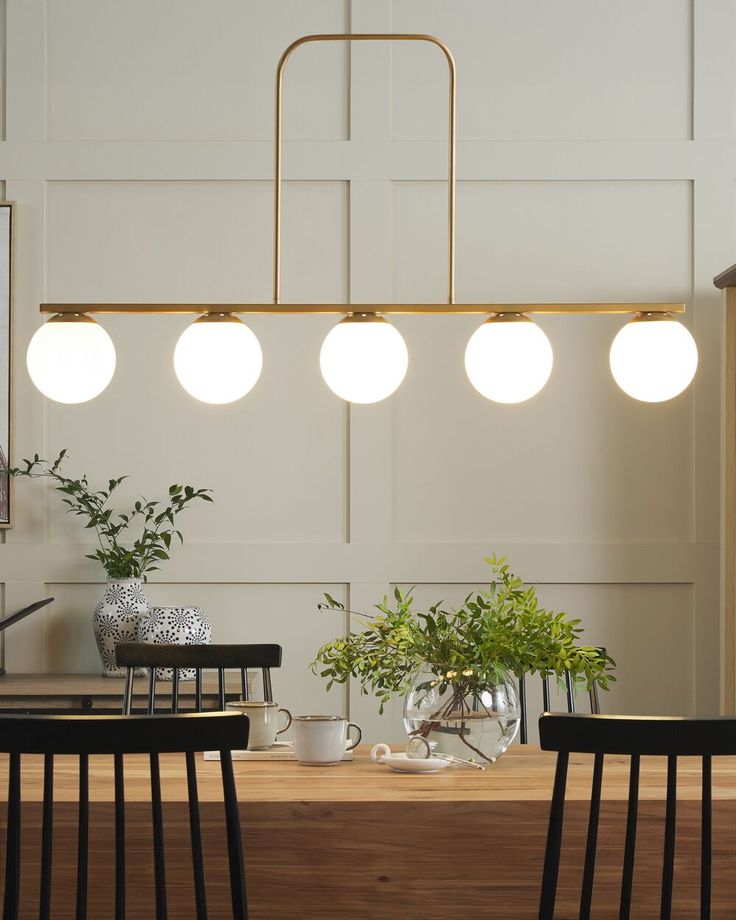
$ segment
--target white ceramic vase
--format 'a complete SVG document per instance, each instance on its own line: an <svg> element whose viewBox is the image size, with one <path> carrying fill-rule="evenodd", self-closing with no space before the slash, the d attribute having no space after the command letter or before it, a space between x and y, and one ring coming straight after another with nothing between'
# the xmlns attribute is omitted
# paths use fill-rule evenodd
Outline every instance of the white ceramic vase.
<svg viewBox="0 0 736 920"><path fill-rule="evenodd" d="M136 641L146 643L188 645L210 644L212 639L211 626L202 609L196 606L153 606L139 619L137 626ZM173 680L173 668L156 668L156 676L157 680ZM195 680L195 669L179 669L179 679L184 680Z"/></svg>
<svg viewBox="0 0 736 920"><path fill-rule="evenodd" d="M130 579L108 579L103 597L95 609L93 620L94 632L103 667L103 677L125 677L125 669L117 667L116 654L116 644L126 642L135 642L137 637L137 625L141 616L149 611L149 605L143 591L141 579Z"/></svg>

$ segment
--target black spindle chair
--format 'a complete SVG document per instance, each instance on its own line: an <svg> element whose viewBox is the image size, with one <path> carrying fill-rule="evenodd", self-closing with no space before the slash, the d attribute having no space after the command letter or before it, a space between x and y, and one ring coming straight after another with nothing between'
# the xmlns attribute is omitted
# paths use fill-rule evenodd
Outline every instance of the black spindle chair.
<svg viewBox="0 0 736 920"><path fill-rule="evenodd" d="M3 920L20 920L22 799L21 794L21 756L27 754L44 755L40 888L38 917L43 920L51 918L54 779L54 759L56 755L79 755L76 920L86 920L88 913L89 835L89 759L91 755L114 755L114 837L115 841L114 910L106 911L105 916L125 920L126 899L124 755L149 754L150 764L155 902L155 920L167 919L163 810L160 779L159 754L166 753L185 754L193 875L193 889L197 920L207 919L206 893L194 752L211 749L220 751L233 920L245 920L248 916L239 814L230 750L243 748L248 736L248 718L238 713L210 713L173 716L0 716L0 752L9 754L9 771Z"/></svg>
<svg viewBox="0 0 736 920"><path fill-rule="evenodd" d="M526 675L522 675L518 681L519 698L521 711L520 720L519 741L523 744L528 743L528 705L526 687ZM565 671L565 695L568 714L574 714L576 710L575 685L574 677L569 671ZM548 713L551 709L550 682L550 675L545 675L541 677L542 685L543 711ZM594 683L588 692L591 714L600 714L600 709L598 685Z"/></svg>
<svg viewBox="0 0 736 920"><path fill-rule="evenodd" d="M246 701L249 697L248 669L261 670L264 700L273 702L271 668L280 668L282 659L282 646L275 644L228 644L188 645L127 643L116 645L116 655L118 666L127 668L122 710L123 714L131 714L132 708L135 669L148 668L147 712L151 714L156 711L156 670L164 668L172 669L171 705L170 710L174 714L180 711L180 685L181 670L195 669L194 708L196 712L203 712L203 671L216 669L218 677L218 703L220 711L225 709L226 697L225 670L236 670L240 672L241 695Z"/></svg>
<svg viewBox="0 0 736 920"><path fill-rule="evenodd" d="M609 716L544 714L539 722L541 748L558 752L549 822L539 914L540 920L551 920L554 916L561 847L568 762L570 753L593 753L594 757L591 797L579 913L580 920L590 919L594 878L604 759L605 754L630 756L629 788L619 918L625 920L631 916L632 889L637 828L640 757L649 755L667 757L666 801L660 919L667 920L671 917L675 850L677 758L681 755L702 757L700 920L709 920L711 913L712 806L711 769L713 755L736 755L736 719L726 717L704 718Z"/></svg>

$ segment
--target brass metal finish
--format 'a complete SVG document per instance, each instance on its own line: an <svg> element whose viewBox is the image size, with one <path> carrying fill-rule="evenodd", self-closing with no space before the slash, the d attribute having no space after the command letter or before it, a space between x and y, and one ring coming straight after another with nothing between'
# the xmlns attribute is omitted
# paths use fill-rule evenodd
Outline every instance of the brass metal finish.
<svg viewBox="0 0 736 920"><path fill-rule="evenodd" d="M631 323L661 321L674 321L673 318L668 311L656 311L642 310L637 315L632 318Z"/></svg>
<svg viewBox="0 0 736 920"><path fill-rule="evenodd" d="M437 37L425 34L379 33L309 34L296 40L283 52L278 65L276 79L275 130L274 232L273 299L275 305L280 303L281 224L282 146L282 98L284 69L289 58L297 48L307 43L345 41L397 41L428 42L438 47L444 55L449 69L448 196L448 304L454 304L455 272L455 209L456 187L456 69L453 57L447 46Z"/></svg>
<svg viewBox="0 0 736 920"><path fill-rule="evenodd" d="M364 323L385 323L386 321L383 316L375 312L356 312L354 313L350 313L341 320L341 324Z"/></svg>
<svg viewBox="0 0 736 920"><path fill-rule="evenodd" d="M40 312L44 314L157 315L183 315L202 314L217 315L238 314L251 315L262 314L279 315L306 314L339 315L363 313L390 315L446 315L539 314L599 315L608 314L681 314L685 312L685 304L679 303L549 303L527 304L396 304L374 305L338 304L182 304L100 303L80 304L48 303L40 305Z"/></svg>
<svg viewBox="0 0 736 920"><path fill-rule="evenodd" d="M71 312L61 311L56 315L52 316L48 321L50 323L95 323L95 320L85 312L79 312L73 311Z"/></svg>
<svg viewBox="0 0 736 920"><path fill-rule="evenodd" d="M501 312L490 315L486 321L486 324L510 323L523 322L533 322L526 313L516 312Z"/></svg>
<svg viewBox="0 0 736 920"><path fill-rule="evenodd" d="M208 312L198 318L195 322L195 324L229 323L240 323L242 322L234 312L226 312Z"/></svg>
<svg viewBox="0 0 736 920"><path fill-rule="evenodd" d="M80 319L90 314L156 315L203 314L201 321L215 322L233 320L233 314L299 315L346 315L350 321L375 321L381 319L378 315L465 315L488 316L498 322L507 317L524 318L521 314L566 314L575 315L618 314L643 314L645 318L685 313L685 304L629 303L464 304L454 303L455 275L456 134L456 70L453 56L445 44L435 36L425 34L337 33L306 35L292 42L281 55L276 74L274 157L275 162L274 179L273 304L40 304L41 314L57 314L52 321L70 321L59 317L75 316ZM370 41L427 42L439 48L445 57L449 73L448 192L448 295L446 304L396 304L374 305L330 304L284 304L280 303L282 204L282 113L283 79L286 64L295 50L309 42L339 42Z"/></svg>

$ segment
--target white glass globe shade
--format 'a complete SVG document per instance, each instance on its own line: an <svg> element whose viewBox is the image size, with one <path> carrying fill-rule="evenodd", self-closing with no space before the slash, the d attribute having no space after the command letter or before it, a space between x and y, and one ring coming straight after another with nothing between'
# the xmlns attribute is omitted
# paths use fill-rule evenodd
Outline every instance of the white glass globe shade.
<svg viewBox="0 0 736 920"><path fill-rule="evenodd" d="M696 372L698 361L697 346L691 334L685 327L670 316L661 314L650 314L635 318L620 330L613 341L610 351L610 366L614 378L621 389L635 399L648 402L659 402L668 400L680 394L691 382Z"/></svg>
<svg viewBox="0 0 736 920"><path fill-rule="evenodd" d="M174 356L175 373L183 388L194 397L209 404L224 404L233 402L245 396L254 386L261 374L263 360L261 347L255 334L236 316L223 314L212 314L203 317L196 321L183 332L176 345Z"/></svg>
<svg viewBox="0 0 736 920"><path fill-rule="evenodd" d="M465 354L465 367L470 382L481 395L496 402L511 404L528 400L543 388L550 376L553 364L553 353L549 340L540 327L525 317L517 314L499 314L488 320L476 330L469 340Z"/></svg>
<svg viewBox="0 0 736 920"><path fill-rule="evenodd" d="M99 395L109 384L114 374L116 363L116 355L113 343L107 332L90 317L77 314L62 314L51 319L33 335L27 351L27 368L33 383L45 396L60 403L73 404L85 402Z"/></svg>
<svg viewBox="0 0 736 920"><path fill-rule="evenodd" d="M325 382L336 395L350 402L365 404L381 401L395 392L405 377L408 366L408 351L403 338L396 328L382 318L373 314L366 316L359 315L347 317L331 330L325 338L320 351L320 367Z"/></svg>

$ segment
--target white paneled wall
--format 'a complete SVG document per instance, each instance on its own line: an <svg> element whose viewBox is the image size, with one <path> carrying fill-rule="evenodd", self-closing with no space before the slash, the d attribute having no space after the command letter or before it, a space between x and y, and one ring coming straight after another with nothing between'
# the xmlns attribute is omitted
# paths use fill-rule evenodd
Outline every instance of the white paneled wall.
<svg viewBox="0 0 736 920"><path fill-rule="evenodd" d="M123 496L157 495L173 480L212 487L216 505L192 509L182 521L188 543L147 589L157 603L200 603L210 615L218 641L279 641L285 646L285 668L275 681L280 702L294 709L344 711L363 724L369 739L400 737L398 705L381 720L354 686L325 692L307 666L318 646L347 628L349 617L315 612L324 590L363 610L396 584L412 585L420 601L457 600L485 577L484 554L507 551L520 575L539 584L543 602L583 618L592 641L606 645L619 662L620 681L605 703L609 711L713 712L719 705L719 418L720 306L710 277L734 259L736 220L735 0L521 0L312 0L5 0L4 142L0 146L0 179L17 206L15 457L69 448L70 468L101 478L130 472ZM476 395L463 375L462 356L473 318L399 318L412 358L405 384L385 405L347 408L321 383L317 355L330 318L253 318L265 358L263 377L249 397L234 406L208 407L189 399L174 379L171 352L187 318L105 319L119 351L116 378L99 400L73 408L42 401L23 367L26 343L40 322L39 301L268 301L271 290L273 76L282 48L303 33L348 31L432 32L449 43L458 65L458 297L459 301L684 300L702 361L693 389L668 405L635 404L614 386L606 357L618 318L542 319L555 350L554 374L542 394L520 407L497 406ZM442 302L446 288L446 65L430 45L302 47L290 62L285 87L284 301ZM0 579L6 611L50 592L58 599L51 609L7 633L4 662L11 671L91 671L98 667L90 620L103 578L85 556L84 534L37 483L17 485L16 524L0 550Z"/></svg>

